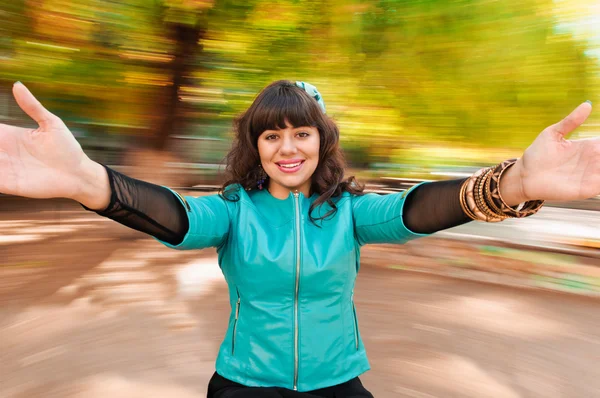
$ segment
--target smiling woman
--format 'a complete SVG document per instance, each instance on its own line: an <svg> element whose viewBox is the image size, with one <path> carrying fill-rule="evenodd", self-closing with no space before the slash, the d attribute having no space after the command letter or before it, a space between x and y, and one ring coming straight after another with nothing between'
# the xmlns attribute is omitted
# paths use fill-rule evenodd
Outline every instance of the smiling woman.
<svg viewBox="0 0 600 398"><path fill-rule="evenodd" d="M281 199L285 199L290 191L301 192L306 196L310 196L311 178L318 164L320 143L318 128L304 126L295 128L286 121L286 128L277 130L265 130L258 139L258 149L260 156L260 165L269 177L269 189L272 195Z"/></svg>
<svg viewBox="0 0 600 398"><path fill-rule="evenodd" d="M133 179L90 160L62 121L45 109L22 84L15 84L13 91L20 107L40 125L36 130L0 125L0 193L39 198L63 197L77 200L87 209L148 234L169 247L182 250L217 247L219 265L228 285L231 310L227 330L216 361L216 371L208 386L208 398L288 397L301 398L328 397L372 397L358 377L370 368L354 303L354 288L359 269L361 246L373 243L402 243L473 220L493 222L535 214L545 200L582 199L600 194L600 140L565 140L565 136L585 121L591 111L591 104L585 102L560 122L545 129L518 160L510 160L479 171L469 178L425 183L411 188L408 192L385 195L365 194L353 178L344 178L344 164L337 125L325 113L323 99L315 88L305 83L278 81L265 88L235 124L235 141L226 161L229 178L219 194L185 198L168 188Z"/></svg>
<svg viewBox="0 0 600 398"><path fill-rule="evenodd" d="M335 204L331 199L346 191L360 196L362 189L352 176L345 180L344 173L345 162L339 143L339 128L326 114L321 95L313 86L303 82L294 83L284 80L271 83L257 97L248 110L237 118L235 124L235 138L232 149L227 156L227 170L231 178L223 184L223 192L236 183L248 190L258 189L257 181L267 182L270 194L277 198L284 199L292 192L300 192L306 196L317 194L318 198L311 207L309 217L314 218L311 210L327 202L331 207L331 211L326 213L327 217L335 211ZM235 196L226 195L223 197L235 200Z"/></svg>

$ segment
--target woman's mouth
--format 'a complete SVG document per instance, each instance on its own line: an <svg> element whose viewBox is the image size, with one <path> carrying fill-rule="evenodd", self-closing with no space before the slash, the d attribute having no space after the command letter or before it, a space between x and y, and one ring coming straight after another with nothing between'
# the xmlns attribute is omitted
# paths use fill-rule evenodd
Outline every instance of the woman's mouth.
<svg viewBox="0 0 600 398"><path fill-rule="evenodd" d="M304 162L304 160L293 160L295 161L276 162L277 167L278 165L279 170L285 173L292 173L296 172L301 169L302 166Z"/></svg>

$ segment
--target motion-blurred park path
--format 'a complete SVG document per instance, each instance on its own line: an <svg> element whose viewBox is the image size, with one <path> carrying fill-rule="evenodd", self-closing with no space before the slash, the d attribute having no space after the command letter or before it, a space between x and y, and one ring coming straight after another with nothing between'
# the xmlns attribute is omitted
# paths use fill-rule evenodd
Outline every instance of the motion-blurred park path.
<svg viewBox="0 0 600 398"><path fill-rule="evenodd" d="M593 242L598 223L598 213L549 208L530 219L496 225L471 224L399 247L375 246L363 250L363 263L357 289L358 317L373 369L363 376L363 381L376 397L586 397L600 396L600 372L597 367L600 350L600 314L595 293L600 280L595 271L599 261L592 248L584 255L568 254L569 249L581 250L582 232ZM226 289L212 250L184 252L167 249L150 238L88 212L71 202L1 198L0 220L0 397L202 397L214 367L214 359L227 324L228 308ZM534 250L535 241L557 246L563 253ZM501 240L531 243L527 250L517 249ZM505 284L533 286L555 290L518 289ZM562 289L578 294L556 292Z"/></svg>

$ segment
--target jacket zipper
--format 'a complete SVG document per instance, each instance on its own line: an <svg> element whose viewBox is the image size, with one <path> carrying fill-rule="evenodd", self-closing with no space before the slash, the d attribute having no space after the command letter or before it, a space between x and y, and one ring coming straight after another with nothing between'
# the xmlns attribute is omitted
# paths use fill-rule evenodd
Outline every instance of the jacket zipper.
<svg viewBox="0 0 600 398"><path fill-rule="evenodd" d="M294 307L294 348L294 371L293 390L297 390L299 361L298 354L298 342L299 328L298 323L299 319L298 312L298 298L299 288L300 266L300 222L299 199L299 195L297 191L294 194L295 201L296 223L296 273L295 284Z"/></svg>
<svg viewBox="0 0 600 398"><path fill-rule="evenodd" d="M238 298L236 303L236 307L234 324L233 328L232 347L232 356L234 355L235 351L235 344L236 338L237 324L239 316L239 311L240 307L241 299L239 295L239 291L237 291L237 294Z"/></svg>
<svg viewBox="0 0 600 398"><path fill-rule="evenodd" d="M358 327L356 314L356 310L354 302L354 292L352 292L351 298L353 315L354 327L355 346L357 351L359 348L358 331Z"/></svg>

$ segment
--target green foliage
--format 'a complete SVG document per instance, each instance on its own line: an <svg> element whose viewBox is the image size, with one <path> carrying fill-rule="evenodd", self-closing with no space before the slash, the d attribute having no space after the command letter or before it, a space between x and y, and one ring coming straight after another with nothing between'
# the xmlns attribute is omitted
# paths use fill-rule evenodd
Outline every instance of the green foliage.
<svg viewBox="0 0 600 398"><path fill-rule="evenodd" d="M85 119L134 125L152 122L148 105L170 78L164 69L175 46L167 31L173 25L201 26L205 33L189 87L182 88L182 95L191 107L195 119L192 134L198 135L203 126L221 126L210 133L226 137L232 117L244 110L263 86L276 79L304 80L316 85L324 95L329 113L340 123L343 144L354 163L365 165L381 162L446 162L453 148L465 147L479 155L469 156L465 163L495 162L487 151L503 149L519 152L545 127L586 99L599 100L598 59L592 57L586 38L556 27L561 15L553 0L488 1L484 0L325 0L249 0L203 0L41 1L39 6L26 8L24 1L0 0L1 7L15 17L3 29L0 51L10 48L10 57L0 65L0 71L6 79L38 82L52 92L78 99L67 112ZM448 155L431 153L441 147L450 148ZM42 30L38 21L50 21Z"/></svg>

